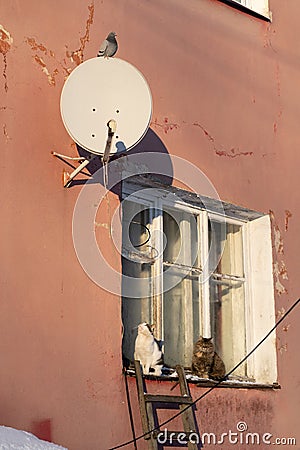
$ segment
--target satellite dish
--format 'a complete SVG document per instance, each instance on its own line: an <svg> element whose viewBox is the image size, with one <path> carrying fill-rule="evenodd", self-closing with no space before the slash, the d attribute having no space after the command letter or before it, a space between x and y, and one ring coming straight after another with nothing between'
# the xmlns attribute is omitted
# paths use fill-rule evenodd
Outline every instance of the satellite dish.
<svg viewBox="0 0 300 450"><path fill-rule="evenodd" d="M126 61L116 58L102 58L96 57L86 61L73 70L65 82L61 95L60 107L63 123L68 133L77 144L86 150L96 155L104 155L107 148L108 137L110 134L109 155L129 150L137 144L144 136L150 124L152 109L152 101L150 89L144 77L136 68ZM109 122L115 124L111 129Z"/></svg>

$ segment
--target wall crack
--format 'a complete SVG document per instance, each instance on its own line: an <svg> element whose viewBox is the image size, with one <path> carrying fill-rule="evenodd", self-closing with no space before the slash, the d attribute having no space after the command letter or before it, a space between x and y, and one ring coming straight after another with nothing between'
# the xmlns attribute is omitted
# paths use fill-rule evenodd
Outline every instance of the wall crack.
<svg viewBox="0 0 300 450"><path fill-rule="evenodd" d="M166 134L170 133L169 132L179 128L179 124L169 122L169 121L168 117L165 117L162 123L158 122L158 120L156 117L155 119L151 124L152 126L161 128L164 132Z"/></svg>
<svg viewBox="0 0 300 450"><path fill-rule="evenodd" d="M222 145L218 145L215 140L213 136L199 123L194 121L193 126L199 127L207 138L211 143L213 147L214 151L217 156L223 157L234 158L244 156L253 156L253 151L240 151L239 147L235 148L236 147L232 147L229 151L224 149Z"/></svg>

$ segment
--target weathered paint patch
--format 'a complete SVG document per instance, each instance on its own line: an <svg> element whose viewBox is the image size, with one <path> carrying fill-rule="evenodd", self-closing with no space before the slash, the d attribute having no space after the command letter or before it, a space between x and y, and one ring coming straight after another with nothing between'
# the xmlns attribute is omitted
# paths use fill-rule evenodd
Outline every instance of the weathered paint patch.
<svg viewBox="0 0 300 450"><path fill-rule="evenodd" d="M52 73L50 73L48 68L47 67L45 62L42 58L35 54L34 59L41 67L43 73L47 76L48 82L51 86L55 86L56 83L55 80L56 75L59 73L58 69L54 69Z"/></svg>
<svg viewBox="0 0 300 450"><path fill-rule="evenodd" d="M46 55L48 55L52 57L55 57L55 55L54 51L50 50L48 50L46 46L44 44L38 43L36 42L35 38L31 37L27 37L25 41L31 48L34 51L40 51L44 53Z"/></svg>
<svg viewBox="0 0 300 450"><path fill-rule="evenodd" d="M13 43L13 39L10 33L1 25L0 26L0 53L2 53L3 57L4 66L3 71L3 76L5 81L4 86L4 88L6 92L8 91L7 74L7 60L6 56L11 47Z"/></svg>
<svg viewBox="0 0 300 450"><path fill-rule="evenodd" d="M3 134L6 140L7 143L9 140L11 140L11 138L8 133L7 128L7 126L4 122L3 127Z"/></svg>
<svg viewBox="0 0 300 450"><path fill-rule="evenodd" d="M57 68L51 71L47 68L50 64L54 62L56 66L60 66L68 76L73 68L68 68L65 60L62 63L56 59L55 54L53 50L47 48L46 45L37 42L35 38L31 37L27 37L25 41L35 53L33 58L42 68L43 73L47 76L49 84L52 86L55 86L55 78L59 71ZM47 58L47 63L46 65L45 58Z"/></svg>
<svg viewBox="0 0 300 450"><path fill-rule="evenodd" d="M289 225L289 219L292 217L292 213L288 210L286 210L285 213L285 230L287 233Z"/></svg>
<svg viewBox="0 0 300 450"><path fill-rule="evenodd" d="M90 28L93 23L94 17L94 10L95 12L94 2L93 2L88 6L89 12L89 16L86 23L86 27L84 36L80 38L80 46L77 50L71 51L66 50L66 56L73 62L77 65L81 64L83 62L84 54L84 50L87 43L90 39Z"/></svg>
<svg viewBox="0 0 300 450"><path fill-rule="evenodd" d="M279 264L280 263L276 261L273 265L273 271L275 282L275 286L276 292L280 295L287 293L287 290L280 280L280 276L284 279L288 279L286 268L283 261L281 261L282 266L280 268Z"/></svg>
<svg viewBox="0 0 300 450"><path fill-rule="evenodd" d="M48 82L50 86L55 86L56 82L55 78L60 71L56 68L52 70L52 71L48 68L44 58L46 57L55 58L55 54L52 50L48 50L45 45L37 42L34 37L27 37L25 41L31 48L35 52L43 52L43 57L35 53L33 57L34 61L41 67L42 72L47 76Z"/></svg>
<svg viewBox="0 0 300 450"><path fill-rule="evenodd" d="M223 151L216 151L216 154L219 156L225 156L231 158L233 158L241 156L252 156L254 152L250 151L246 152L239 151L239 149L231 148L229 152L227 151L221 150Z"/></svg>
<svg viewBox="0 0 300 450"><path fill-rule="evenodd" d="M283 238L282 238L280 229L275 219L274 211L270 210L269 213L272 225L272 227L274 238L274 242L275 250L277 254L284 254L283 242Z"/></svg>
<svg viewBox="0 0 300 450"><path fill-rule="evenodd" d="M38 43L34 37L27 37L25 41L35 53L33 57L34 60L38 65L46 76L50 86L56 86L56 78L59 73L59 69L57 67L60 67L65 73L67 78L71 71L72 71L72 67L69 67L65 58L62 62L56 59L54 51L49 49L42 43ZM81 64L83 61L83 54L86 44L90 39L90 28L93 22L94 12L94 3L88 6L89 12L89 16L86 23L86 28L84 36L80 40L80 48L72 52L68 51L66 52L67 56L71 61L77 65ZM54 62L56 67L52 70L48 67Z"/></svg>
<svg viewBox="0 0 300 450"><path fill-rule="evenodd" d="M99 227L104 228L108 230L109 228L109 227L108 223L96 222L95 223L95 227Z"/></svg>
<svg viewBox="0 0 300 450"><path fill-rule="evenodd" d="M286 288L283 283L283 280L288 280L288 273L286 265L281 255L284 255L284 245L281 231L279 226L275 218L274 212L270 209L269 213L271 221L273 240L274 257L273 270L275 289L278 295L287 294L288 292ZM286 214L285 219L288 218Z"/></svg>

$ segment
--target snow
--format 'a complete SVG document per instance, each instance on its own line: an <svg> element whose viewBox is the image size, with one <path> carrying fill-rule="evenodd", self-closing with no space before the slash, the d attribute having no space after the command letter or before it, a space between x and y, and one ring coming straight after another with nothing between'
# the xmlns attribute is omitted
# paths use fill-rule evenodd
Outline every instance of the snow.
<svg viewBox="0 0 300 450"><path fill-rule="evenodd" d="M3 426L0 426L0 450L67 450L66 448L38 439L37 437L30 433L12 428Z"/></svg>

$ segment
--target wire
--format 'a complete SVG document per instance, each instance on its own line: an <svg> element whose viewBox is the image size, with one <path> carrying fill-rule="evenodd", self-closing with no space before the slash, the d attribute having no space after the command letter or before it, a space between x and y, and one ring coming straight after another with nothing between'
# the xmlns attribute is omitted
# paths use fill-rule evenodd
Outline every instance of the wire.
<svg viewBox="0 0 300 450"><path fill-rule="evenodd" d="M151 237L151 232L148 226L145 225L140 222L135 221L131 221L130 224L134 224L139 225L145 229L146 230L148 235L145 241L140 244L134 245L133 246L134 248L138 248L143 246L147 244L150 241Z"/></svg>
<svg viewBox="0 0 300 450"><path fill-rule="evenodd" d="M136 442L141 439L153 432L159 430L163 426L164 426L178 417L182 414L188 409L196 405L196 403L204 398L218 386L241 365L254 353L257 349L273 332L300 302L300 298L293 303L293 304L275 324L271 329L264 337L250 352L219 381L212 387L186 407L167 420L161 423L154 428L141 435L136 438L111 448L108 450L115 450Z"/></svg>
<svg viewBox="0 0 300 450"><path fill-rule="evenodd" d="M133 223L137 224L146 229L147 233L148 233L148 235L146 239L143 243L136 245L132 245L136 248L137 248L141 247L145 245L150 241L151 237L151 232L149 228L145 225L141 223L137 222L130 222Z"/></svg>
<svg viewBox="0 0 300 450"><path fill-rule="evenodd" d="M130 398L129 389L126 370L124 370L124 374L125 386L127 400L128 410L130 421L131 429L133 437L134 449L137 450L137 446L136 442L137 440L136 438L134 424L132 410Z"/></svg>

